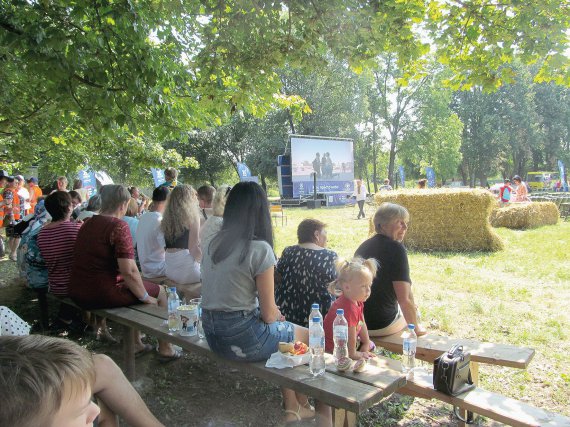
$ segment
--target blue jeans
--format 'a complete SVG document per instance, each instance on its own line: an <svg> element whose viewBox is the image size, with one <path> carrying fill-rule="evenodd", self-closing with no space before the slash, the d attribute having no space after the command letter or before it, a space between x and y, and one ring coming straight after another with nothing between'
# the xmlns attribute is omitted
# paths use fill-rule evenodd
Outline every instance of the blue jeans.
<svg viewBox="0 0 570 427"><path fill-rule="evenodd" d="M260 310L256 309L250 312L244 311L225 312L221 311L214 311L203 309L202 314L203 327L206 339L212 351L225 358L238 361L254 362L267 360L271 354L277 351L279 342L292 342L294 338L294 324L287 322L276 322L269 324L260 319Z"/></svg>

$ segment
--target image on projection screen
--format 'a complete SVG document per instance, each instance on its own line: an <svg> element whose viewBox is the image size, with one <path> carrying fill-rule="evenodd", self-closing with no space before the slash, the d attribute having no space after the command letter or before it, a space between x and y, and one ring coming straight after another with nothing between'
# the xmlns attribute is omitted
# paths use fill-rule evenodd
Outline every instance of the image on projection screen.
<svg viewBox="0 0 570 427"><path fill-rule="evenodd" d="M291 137L291 146L292 178L293 182L306 181L313 181L312 173L316 172L318 181L352 181L354 177L353 144L352 140L339 140L297 137Z"/></svg>

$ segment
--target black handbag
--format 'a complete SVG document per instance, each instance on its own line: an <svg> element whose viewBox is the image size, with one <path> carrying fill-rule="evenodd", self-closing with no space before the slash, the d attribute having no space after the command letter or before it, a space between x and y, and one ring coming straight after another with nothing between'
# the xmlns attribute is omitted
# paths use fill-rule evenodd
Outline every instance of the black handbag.
<svg viewBox="0 0 570 427"><path fill-rule="evenodd" d="M456 344L449 350L434 360L433 379L433 383L434 389L447 395L456 396L476 387L472 380L470 369L470 353L463 351L463 346ZM454 413L460 420L469 424L473 422L473 413L468 411L466 420L460 417L456 407L454 407Z"/></svg>

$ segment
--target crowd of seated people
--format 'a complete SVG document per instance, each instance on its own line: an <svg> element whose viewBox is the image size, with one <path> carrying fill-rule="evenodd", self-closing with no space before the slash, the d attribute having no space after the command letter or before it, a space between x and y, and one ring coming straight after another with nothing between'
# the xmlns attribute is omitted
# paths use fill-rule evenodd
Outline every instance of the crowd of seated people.
<svg viewBox="0 0 570 427"><path fill-rule="evenodd" d="M174 285L201 282L203 323L206 339L211 349L223 357L244 362L265 360L276 351L280 341L308 341L307 317L313 303L318 303L324 317L339 295L330 292L330 284L338 280L337 254L327 248L327 230L325 224L315 219L302 220L297 229L298 244L285 248L279 259L274 252L271 222L267 198L262 188L254 182L242 182L232 187L224 185L217 189L203 185L197 193L191 185L176 184L176 176L170 175L168 184L154 188L151 204L140 210L139 193L120 185L104 185L97 196L96 215L77 221L72 220L73 194L57 189L43 203L52 220L47 221L39 209L33 229L45 262L49 291L59 297L69 297L84 310L144 304L168 305L164 287L147 279L168 279ZM369 344L368 336L379 336L397 333L409 323L418 324L406 251L402 243L410 214L401 206L384 202L373 217L376 234L358 246L355 255L380 268L369 268L366 277L369 294L360 295L350 287L352 276L342 280L339 288L349 300L358 302L368 327L355 330L354 341ZM316 401L316 410L305 397L289 389L282 389L286 423L317 416L317 424L323 426L331 424L330 409ZM160 339L157 358L163 363L181 358L181 352ZM153 349L143 342L140 332L134 331L135 349L140 355ZM416 325L418 336L427 333L423 325ZM355 350L351 356L368 355L367 350ZM135 251L140 262L140 271L135 261ZM96 325L106 331L104 323Z"/></svg>

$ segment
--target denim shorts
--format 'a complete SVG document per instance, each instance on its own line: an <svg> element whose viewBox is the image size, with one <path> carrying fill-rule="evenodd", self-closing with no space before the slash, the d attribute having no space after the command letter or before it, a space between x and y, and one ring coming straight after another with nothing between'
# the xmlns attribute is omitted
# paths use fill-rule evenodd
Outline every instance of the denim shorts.
<svg viewBox="0 0 570 427"><path fill-rule="evenodd" d="M295 325L289 322L276 322L269 324L260 319L260 310L256 309L250 312L246 311L236 311L232 312L214 311L203 309L202 314L203 327L208 344L215 353L227 359L238 361L254 362L268 360L271 354L277 351L279 342L292 342L294 338L294 331Z"/></svg>

